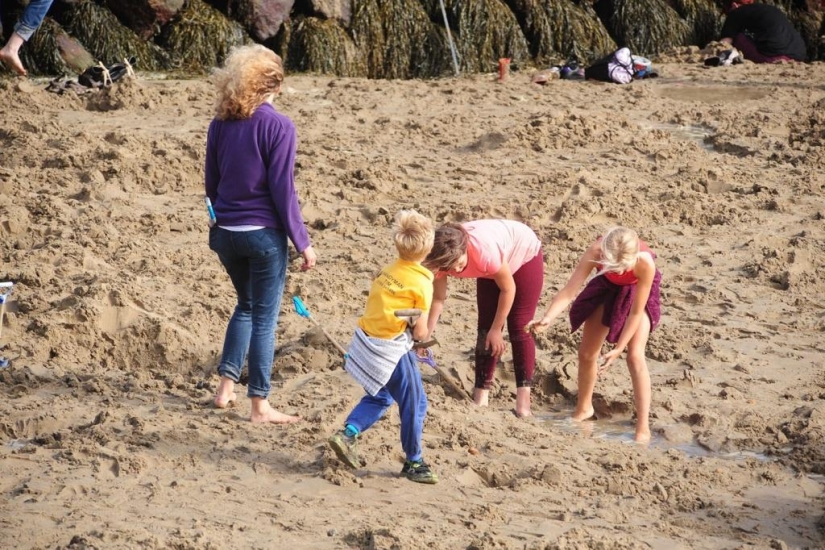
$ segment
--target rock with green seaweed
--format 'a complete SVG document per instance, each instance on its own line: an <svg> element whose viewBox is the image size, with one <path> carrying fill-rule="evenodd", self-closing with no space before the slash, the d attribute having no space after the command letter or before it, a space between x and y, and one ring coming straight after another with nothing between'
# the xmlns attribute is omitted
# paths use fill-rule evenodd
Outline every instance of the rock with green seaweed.
<svg viewBox="0 0 825 550"><path fill-rule="evenodd" d="M367 69L361 53L346 30L341 27L336 20L311 17L299 17L293 22L287 57L287 68L292 71L326 74L349 77L367 77Z"/></svg>
<svg viewBox="0 0 825 550"><path fill-rule="evenodd" d="M59 16L59 20L68 33L78 38L95 58L107 65L132 57L137 57L137 67L146 70L165 70L171 67L169 55L152 42L142 39L131 30L122 24L110 10L89 0L81 0L66 7Z"/></svg>
<svg viewBox="0 0 825 550"><path fill-rule="evenodd" d="M233 47L243 45L252 42L240 24L225 17L221 12L200 0L190 0L185 8L179 12L173 20L165 26L158 39L159 44L168 50L175 64L183 71L201 72L220 65Z"/></svg>

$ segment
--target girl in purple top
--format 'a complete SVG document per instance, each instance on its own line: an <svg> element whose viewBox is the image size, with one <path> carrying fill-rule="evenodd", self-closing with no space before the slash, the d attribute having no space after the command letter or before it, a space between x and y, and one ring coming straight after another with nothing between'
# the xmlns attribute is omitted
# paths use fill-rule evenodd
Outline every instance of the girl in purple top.
<svg viewBox="0 0 825 550"><path fill-rule="evenodd" d="M274 109L272 102L281 89L284 73L281 58L264 46L254 45L234 49L227 58L224 67L214 73L218 99L215 118L209 126L206 151L205 182L206 193L213 205L216 220L210 229L209 244L225 268L237 292L237 304L227 327L221 360L218 369L221 379L214 401L216 407L225 408L237 398L233 388L239 380L244 361L248 360L249 379L247 393L252 402L251 422L292 423L301 418L279 412L269 405L268 398L278 316L285 281L288 258L287 237L304 258L302 269L307 270L315 265L316 257L303 222L294 185L294 164L296 149L296 130L291 120Z"/></svg>
<svg viewBox="0 0 825 550"><path fill-rule="evenodd" d="M543 284L543 259L540 240L527 225L509 220L478 220L461 224L448 222L436 230L434 246L423 265L435 273L433 304L430 311L429 328L431 337L447 296L447 276L476 279L478 315L478 333L475 354L475 382L473 396L474 402L480 406L487 406L498 359L507 348L502 335L506 323L513 348L513 359L517 385L515 414L520 417L531 416L531 393L535 364L535 342L524 329L534 315Z"/></svg>

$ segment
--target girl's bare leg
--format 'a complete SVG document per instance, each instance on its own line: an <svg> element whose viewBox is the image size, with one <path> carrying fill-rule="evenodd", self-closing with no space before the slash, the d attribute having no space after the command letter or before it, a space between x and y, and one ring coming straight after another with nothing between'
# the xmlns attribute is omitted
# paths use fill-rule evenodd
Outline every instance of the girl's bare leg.
<svg viewBox="0 0 825 550"><path fill-rule="evenodd" d="M583 421L593 416L594 410L592 402L597 376L597 365L602 346L609 331L609 327L605 327L601 322L603 311L602 305L584 322L582 340L578 354L578 390L576 407L571 419L575 421Z"/></svg>
<svg viewBox="0 0 825 550"><path fill-rule="evenodd" d="M517 417L522 418L532 416L531 407L531 387L518 387L516 394L516 402L515 413Z"/></svg>
<svg viewBox="0 0 825 550"><path fill-rule="evenodd" d="M251 422L258 423L291 424L302 419L298 416L293 416L282 413L272 408L266 398L256 397L251 398L252 403Z"/></svg>
<svg viewBox="0 0 825 550"><path fill-rule="evenodd" d="M489 390L484 389L480 388L473 388L473 400L476 405L483 407L487 407L489 403Z"/></svg>
<svg viewBox="0 0 825 550"><path fill-rule="evenodd" d="M645 350L650 331L650 318L644 314L641 324L628 345L627 360L627 365L631 376L637 421L635 436L635 441L642 443L648 442L651 438L649 423L649 417L651 401L651 383L645 357Z"/></svg>
<svg viewBox="0 0 825 550"><path fill-rule="evenodd" d="M237 396L234 390L234 381L225 377L221 377L219 386L215 397L213 401L214 407L222 409L227 407L236 400Z"/></svg>

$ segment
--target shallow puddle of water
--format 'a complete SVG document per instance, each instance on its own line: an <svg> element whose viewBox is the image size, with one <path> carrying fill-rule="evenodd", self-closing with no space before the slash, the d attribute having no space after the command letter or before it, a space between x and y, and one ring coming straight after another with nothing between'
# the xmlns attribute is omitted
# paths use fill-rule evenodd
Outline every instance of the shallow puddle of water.
<svg viewBox="0 0 825 550"><path fill-rule="evenodd" d="M6 447L13 451L19 450L25 448L29 444L29 440L21 439L14 439L6 442Z"/></svg>
<svg viewBox="0 0 825 550"><path fill-rule="evenodd" d="M708 139L714 135L714 131L707 127L696 125L682 125L670 123L664 123L648 121L643 121L638 123L641 129L666 131L679 139L696 142L699 146L708 151L714 151L714 145Z"/></svg>
<svg viewBox="0 0 825 550"><path fill-rule="evenodd" d="M577 433L595 439L603 439L628 444L634 444L635 423L629 419L610 419L594 421L575 422L571 420L568 413L536 414L536 419L543 423L549 424L553 429L568 433ZM769 462L777 459L762 453L751 451L721 452L713 452L695 442L687 443L673 443L659 436L654 435L648 447L662 450L675 449L691 457L714 457L735 460L753 459L763 462Z"/></svg>
<svg viewBox="0 0 825 550"><path fill-rule="evenodd" d="M710 86L679 85L675 86L661 86L656 92L663 97L676 100L690 102L717 103L727 103L761 99L770 94L769 90L752 87L736 86Z"/></svg>

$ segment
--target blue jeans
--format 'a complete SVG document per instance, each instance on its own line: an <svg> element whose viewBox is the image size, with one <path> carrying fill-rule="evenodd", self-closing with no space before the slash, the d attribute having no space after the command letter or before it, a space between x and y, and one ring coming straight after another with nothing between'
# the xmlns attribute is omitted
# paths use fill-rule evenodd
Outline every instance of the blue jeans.
<svg viewBox="0 0 825 550"><path fill-rule="evenodd" d="M221 361L218 367L219 375L238 382L247 353L249 377L247 396L267 398L270 390L270 380L275 348L275 335L281 300L285 283L288 254L286 233L270 228L251 231L234 232L214 226L209 232L209 246L218 256L230 277L237 294L237 304L227 327Z"/></svg>
<svg viewBox="0 0 825 550"><path fill-rule="evenodd" d="M389 407L396 401L399 406L402 446L408 461L421 461L423 425L428 405L426 394L424 390L416 356L411 350L400 359L389 381L375 396L365 395L352 411L346 421L361 432L365 431L382 418Z"/></svg>
<svg viewBox="0 0 825 550"><path fill-rule="evenodd" d="M14 28L14 32L21 36L24 40L28 41L41 24L54 0L30 0L23 13Z"/></svg>

